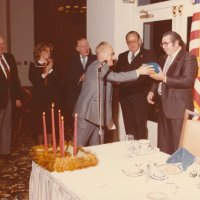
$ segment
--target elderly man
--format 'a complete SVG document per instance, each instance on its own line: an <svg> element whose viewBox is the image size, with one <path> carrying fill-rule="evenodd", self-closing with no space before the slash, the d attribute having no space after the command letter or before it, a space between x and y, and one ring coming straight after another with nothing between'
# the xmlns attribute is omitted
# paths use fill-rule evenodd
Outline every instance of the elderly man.
<svg viewBox="0 0 200 200"><path fill-rule="evenodd" d="M164 33L162 39L161 46L166 54L161 57L159 63L162 69L163 70L159 73L150 76L158 81L152 85L151 89L148 95L147 99L149 103L154 104L154 100L155 94L158 94L159 109L158 126L158 147L164 152L171 154L178 149L182 126L184 114L185 109L193 110L193 89L195 77L197 76L197 71L198 67L196 58L185 51L185 45L181 37L178 33L171 31Z"/></svg>
<svg viewBox="0 0 200 200"><path fill-rule="evenodd" d="M22 106L21 105L20 97L21 89L20 82L18 76L17 66L15 61L14 56L8 53L4 53L5 49L5 44L4 40L2 36L0 36L0 159L4 159L8 158L10 153L11 153L11 148L12 126L12 112L14 104L18 107Z"/></svg>
<svg viewBox="0 0 200 200"><path fill-rule="evenodd" d="M77 126L78 139L77 140L78 146L95 145L100 144L100 139L99 134L100 128L105 127L111 128L113 126L112 115L112 82L118 82L133 81L137 79L140 75L145 74L151 73L152 69L142 66L136 70L124 73L125 72L118 73L110 71L110 68L113 64L113 60L115 59L114 54L113 48L109 44L105 42L101 42L96 48L97 60L92 63L88 68L85 74L81 91L75 107L74 113L77 113L78 117L78 128ZM101 142L103 142L103 137L101 137ZM101 135L103 136L102 130Z"/></svg>

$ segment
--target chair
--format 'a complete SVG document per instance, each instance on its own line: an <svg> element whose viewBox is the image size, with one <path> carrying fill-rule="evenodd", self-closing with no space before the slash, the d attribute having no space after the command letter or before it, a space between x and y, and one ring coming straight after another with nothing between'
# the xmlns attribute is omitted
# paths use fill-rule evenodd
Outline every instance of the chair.
<svg viewBox="0 0 200 200"><path fill-rule="evenodd" d="M179 148L183 147L185 148L193 154L194 156L199 157L200 157L200 113L196 113L186 109L185 111L183 123L181 135L179 146Z"/></svg>

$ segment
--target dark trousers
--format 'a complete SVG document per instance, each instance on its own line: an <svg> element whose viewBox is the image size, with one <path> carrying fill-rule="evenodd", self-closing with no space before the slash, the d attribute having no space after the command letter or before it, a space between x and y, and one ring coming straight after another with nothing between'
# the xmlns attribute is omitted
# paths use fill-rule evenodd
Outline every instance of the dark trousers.
<svg viewBox="0 0 200 200"><path fill-rule="evenodd" d="M121 101L121 106L123 117L126 133L127 134L132 134L134 135L134 139L146 139L147 137L147 118L148 106L146 98L146 94L141 93L133 96L131 96L131 99L126 101L124 100Z"/></svg>
<svg viewBox="0 0 200 200"><path fill-rule="evenodd" d="M158 146L160 149L162 151L169 154L172 154L178 149L180 138L182 127L183 119L181 118L172 119L166 117L163 111L161 100L159 100L159 107L158 126Z"/></svg>
<svg viewBox="0 0 200 200"><path fill-rule="evenodd" d="M10 89L8 92L9 97L8 98L8 103L5 109L0 109L0 155L6 155L11 153L11 147L12 129L12 106L10 94Z"/></svg>

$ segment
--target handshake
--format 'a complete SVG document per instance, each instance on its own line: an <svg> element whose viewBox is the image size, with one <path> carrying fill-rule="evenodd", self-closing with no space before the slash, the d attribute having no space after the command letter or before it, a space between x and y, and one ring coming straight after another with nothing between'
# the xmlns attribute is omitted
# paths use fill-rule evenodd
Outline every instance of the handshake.
<svg viewBox="0 0 200 200"><path fill-rule="evenodd" d="M143 63L141 67L137 69L140 76L141 75L151 75L156 73L157 75L160 71L161 73L161 69L160 67L157 63L153 62L149 62L149 63L144 64Z"/></svg>

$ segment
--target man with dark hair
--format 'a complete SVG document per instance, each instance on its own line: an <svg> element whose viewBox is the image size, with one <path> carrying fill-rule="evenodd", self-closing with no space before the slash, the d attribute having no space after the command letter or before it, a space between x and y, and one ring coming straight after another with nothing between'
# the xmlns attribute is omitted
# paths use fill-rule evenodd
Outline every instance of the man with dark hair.
<svg viewBox="0 0 200 200"><path fill-rule="evenodd" d="M166 54L160 58L159 63L162 69L160 73L151 75L151 77L158 81L153 84L147 97L147 99L150 104L154 104L154 99L156 94L158 94L159 115L158 118L158 146L161 151L171 154L178 149L182 126L185 109L193 110L193 88L195 79L197 75L197 71L198 67L196 58L185 51L185 45L181 37L177 32L170 31L163 34L161 45Z"/></svg>
<svg viewBox="0 0 200 200"><path fill-rule="evenodd" d="M125 126L126 134L133 134L136 139L143 139L147 138L147 120L148 104L146 98L151 83L151 79L147 76L140 76L136 81L129 83L120 84L119 91L119 98L120 102ZM142 46L142 41L139 34L135 31L129 31L126 36L126 40L129 50L124 52L120 54L117 62L116 69L117 72L125 72L138 69L141 65L150 62L156 62L156 58L154 54L151 50L144 49Z"/></svg>
<svg viewBox="0 0 200 200"><path fill-rule="evenodd" d="M19 79L18 74L17 66L15 61L14 56L8 53L4 53L5 49L5 44L4 40L2 36L0 36L0 159L4 159L8 158L11 152L11 148L12 128L12 120L13 106L21 107L21 100L20 102L21 94L21 87Z"/></svg>

